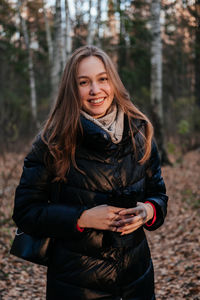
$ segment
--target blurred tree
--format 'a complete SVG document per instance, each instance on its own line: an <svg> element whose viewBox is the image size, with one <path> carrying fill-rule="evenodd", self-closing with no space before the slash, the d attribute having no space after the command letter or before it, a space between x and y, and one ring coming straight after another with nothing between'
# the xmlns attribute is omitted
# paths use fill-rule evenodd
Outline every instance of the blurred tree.
<svg viewBox="0 0 200 300"><path fill-rule="evenodd" d="M161 0L152 0L151 5L151 31L152 35L151 44L151 100L152 114L153 122L155 130L155 136L158 144L161 157L161 162L164 164L168 164L169 162L166 151L164 141L163 107L162 98L162 50L161 31L160 18L161 4Z"/></svg>
<svg viewBox="0 0 200 300"><path fill-rule="evenodd" d="M83 0L74 0L75 13L75 17L73 25L74 32L73 33L73 49L77 48L83 45L84 44L86 44L87 33L87 28L88 28L87 24L84 24L84 20L83 19L85 12L83 9Z"/></svg>
<svg viewBox="0 0 200 300"><path fill-rule="evenodd" d="M96 45L99 47L101 47L100 30L101 22L101 0L97 0L97 11L96 20L95 22L97 27L96 30Z"/></svg>
<svg viewBox="0 0 200 300"><path fill-rule="evenodd" d="M93 31L92 16L91 12L92 8L92 0L89 0L88 18L88 26L87 43L88 45L92 45L93 43Z"/></svg>
<svg viewBox="0 0 200 300"><path fill-rule="evenodd" d="M62 16L62 9L66 9L65 10L65 13L67 8L66 7L62 7L64 8L61 8L61 14L60 19L61 17L60 28L61 34L60 39L60 43L61 59L61 65L62 71L64 70L66 63L67 58L66 45L66 22ZM61 0L60 0L60 4L61 4ZM58 44L57 46L59 46ZM66 16L66 13L65 14Z"/></svg>
<svg viewBox="0 0 200 300"><path fill-rule="evenodd" d="M119 26L120 28L118 46L118 69L121 74L123 74L127 65L127 54L128 50L126 46L126 37L125 24L126 12L121 9L121 0L117 0L117 6L116 8L119 15ZM110 11L113 13L113 7L111 7ZM128 20L127 25L128 25L131 20ZM130 62L131 64L131 61ZM130 65L129 66L130 68Z"/></svg>
<svg viewBox="0 0 200 300"><path fill-rule="evenodd" d="M116 64L123 82L133 98L134 104L138 105L144 112L151 116L151 95L150 91L151 81L151 27L150 20L152 14L150 8L154 1L146 0L109 0L105 1L95 0L73 0L74 10L72 10L68 0L58 0L51 7L49 1L43 0L22 0L26 13L22 15L26 22L35 76L35 84L37 96L37 117L39 121L44 120L49 108L50 99L55 100L63 67L68 56L76 48L89 42L102 47L111 57ZM163 124L168 139L181 142L187 136L188 142L185 149L191 145L195 145L194 140L200 127L199 115L200 111L195 102L199 104L199 72L199 58L200 54L199 47L199 0L181 1L162 0L161 17L162 25L161 29L162 37L162 56L160 56L160 62L164 69L160 73L160 89L164 110L164 114L160 119ZM31 128L30 124L31 115L29 79L30 69L28 65L28 55L23 32L19 26L19 20L15 2L3 0L0 3L0 16L1 20L0 33L0 99L1 103L0 118L0 126L5 129L0 135L1 140L7 139L7 146L17 141L19 136L30 136ZM155 128L156 137L160 128L152 117ZM92 32L92 43L88 40ZM155 39L156 47L160 44Z"/></svg>
<svg viewBox="0 0 200 300"><path fill-rule="evenodd" d="M51 70L51 102L55 102L57 93L58 90L61 72L62 64L62 54L63 48L62 31L61 6L61 0L56 0L56 9L54 23L54 30L53 49L53 58Z"/></svg>
<svg viewBox="0 0 200 300"><path fill-rule="evenodd" d="M37 126L39 126L38 122L37 113L37 109L36 90L35 77L33 65L33 52L31 48L31 42L29 36L27 25L22 13L22 1L20 0L18 0L17 5L18 3L18 10L19 16L21 23L22 30L24 38L24 43L25 43L28 54L28 68L29 72L30 90L31 110L32 117L33 121L36 125Z"/></svg>
<svg viewBox="0 0 200 300"><path fill-rule="evenodd" d="M0 103L1 107L0 112L0 131L1 153L5 150L9 149L17 140L22 128L23 123L26 119L29 103L28 98L29 92L26 84L21 85L21 81L26 81L26 67L27 59L26 50L20 48L21 44L20 35L18 28L18 24L16 24L16 10L6 1L2 0L0 3L0 18L1 22L0 27Z"/></svg>
<svg viewBox="0 0 200 300"><path fill-rule="evenodd" d="M195 91L196 101L199 107L200 107L200 0L196 0L195 5L196 10L195 11L196 26L195 29Z"/></svg>
<svg viewBox="0 0 200 300"><path fill-rule="evenodd" d="M52 63L53 59L53 45L51 32L48 18L47 13L46 5L46 1L44 0L43 1L43 7L44 19L45 25L46 37L48 49L49 60L50 64Z"/></svg>
<svg viewBox="0 0 200 300"><path fill-rule="evenodd" d="M126 2L118 0L117 3L117 11L119 14L120 24L120 28L118 48L118 68L122 79L133 98L134 104L138 105L144 111L149 114L150 112L150 44L151 36L148 28L149 24L150 9L149 4L145 1L126 1Z"/></svg>
<svg viewBox="0 0 200 300"><path fill-rule="evenodd" d="M47 109L50 97L51 83L51 71L49 57L49 52L46 34L44 11L43 9L44 5L43 0L38 0L36 1L31 0L27 1L24 1L24 5L26 8L26 21L28 30L31 34L31 48L33 52L33 60L35 75L37 94L37 105L38 117L40 121L44 119L44 113ZM54 10L48 7L46 10L47 18L49 23L49 27L52 31L53 24Z"/></svg>
<svg viewBox="0 0 200 300"><path fill-rule="evenodd" d="M72 51L72 22L70 14L68 0L65 0L65 4L66 20L66 38L65 40L67 58L71 53Z"/></svg>
<svg viewBox="0 0 200 300"><path fill-rule="evenodd" d="M199 91L199 89L196 84L197 81L195 71L199 69L199 65L196 58L198 54L196 53L197 41L196 36L197 24L195 4L195 1L175 1L173 2L165 0L163 6L162 14L163 18L163 98L165 126L165 130L168 139L173 140L174 143L179 142L183 148L183 144L180 140L183 139L183 133L180 138L179 124L184 124L184 122L189 123L187 137L188 142L184 144L188 146L184 148L189 149L199 145L199 137L198 132L200 128L200 122L199 115L200 111L194 100L196 95L195 88Z"/></svg>

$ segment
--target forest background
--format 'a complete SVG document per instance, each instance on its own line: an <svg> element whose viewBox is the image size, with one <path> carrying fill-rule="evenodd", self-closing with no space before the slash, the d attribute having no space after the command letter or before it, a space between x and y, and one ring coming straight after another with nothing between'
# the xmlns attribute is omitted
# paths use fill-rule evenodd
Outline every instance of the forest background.
<svg viewBox="0 0 200 300"><path fill-rule="evenodd" d="M160 230L148 235L154 261L157 299L191 299L200 300L200 288L200 223L199 219L200 203L200 187L199 183L200 163L200 17L200 0L74 0L6 0L0 0L0 141L1 145L0 156L0 299L6 300L15 299L45 299L45 271L43 267L39 267L20 260L9 255L9 250L14 234L15 227L11 218L15 188L18 183L23 163L23 159L37 133L45 122L52 104L55 100L65 62L75 48L83 45L94 44L105 50L114 61L124 84L131 96L133 103L146 113L153 123L163 164L169 164L162 169L170 200L166 224Z"/></svg>
<svg viewBox="0 0 200 300"><path fill-rule="evenodd" d="M66 60L74 49L84 44L94 44L104 49L112 58L115 62L122 80L129 92L134 103L153 121L159 144L163 144L159 137L164 134L164 143L167 153L184 152L199 146L200 112L200 30L199 26L200 12L200 1L190 0L167 0L159 1L141 0L137 1L117 0L76 0L72 1L62 0L50 1L40 0L34 1L16 0L10 1L0 0L0 101L1 105L0 114L0 133L1 151L21 148L22 140L26 141L30 140L42 125L48 114L51 104L55 101L60 79ZM161 126L164 130L159 133Z"/></svg>

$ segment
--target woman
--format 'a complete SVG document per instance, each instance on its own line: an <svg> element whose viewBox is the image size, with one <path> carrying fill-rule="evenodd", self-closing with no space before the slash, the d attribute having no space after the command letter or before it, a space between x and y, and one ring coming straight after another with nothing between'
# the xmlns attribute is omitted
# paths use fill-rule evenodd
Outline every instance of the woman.
<svg viewBox="0 0 200 300"><path fill-rule="evenodd" d="M137 299L146 300L155 299L153 268L148 245L143 228L154 230L161 226L166 215L167 197L165 193L165 187L161 174L157 149L155 144L152 140L153 130L150 121L131 102L129 96L120 79L109 57L101 50L92 46L84 46L75 51L67 63L63 76L56 103L44 127L42 134L38 136L30 152L25 159L22 177L16 191L15 204L13 218L19 228L28 234L53 238L49 250L50 257L47 276L47 300L82 299Z"/></svg>

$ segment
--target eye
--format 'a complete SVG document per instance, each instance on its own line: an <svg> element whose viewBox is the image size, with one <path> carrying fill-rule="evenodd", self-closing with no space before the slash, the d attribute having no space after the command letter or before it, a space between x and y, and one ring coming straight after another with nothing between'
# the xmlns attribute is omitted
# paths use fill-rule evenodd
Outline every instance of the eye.
<svg viewBox="0 0 200 300"><path fill-rule="evenodd" d="M79 82L79 85L84 86L88 84L88 81L87 80L83 80Z"/></svg>
<svg viewBox="0 0 200 300"><path fill-rule="evenodd" d="M101 82L105 82L109 80L108 79L107 77L101 77L100 80Z"/></svg>

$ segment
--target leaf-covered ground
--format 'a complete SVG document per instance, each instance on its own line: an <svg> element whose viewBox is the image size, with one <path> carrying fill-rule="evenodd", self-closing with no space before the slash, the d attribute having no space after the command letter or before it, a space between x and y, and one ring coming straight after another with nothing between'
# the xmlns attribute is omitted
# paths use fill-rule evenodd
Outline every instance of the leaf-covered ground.
<svg viewBox="0 0 200 300"><path fill-rule="evenodd" d="M185 155L183 160L172 167L167 167L163 168L163 174L167 187L169 198L169 203L168 214L164 225L156 231L147 233L154 263L157 300L176 300L187 299L200 300L200 192L200 150L196 150ZM12 213L14 192L20 176L23 159L23 155L10 154L5 157L0 157L0 300L20 299L31 299L38 300L45 299L45 278L46 268L35 265L21 260L9 255L10 244L14 235L15 228L11 218Z"/></svg>

